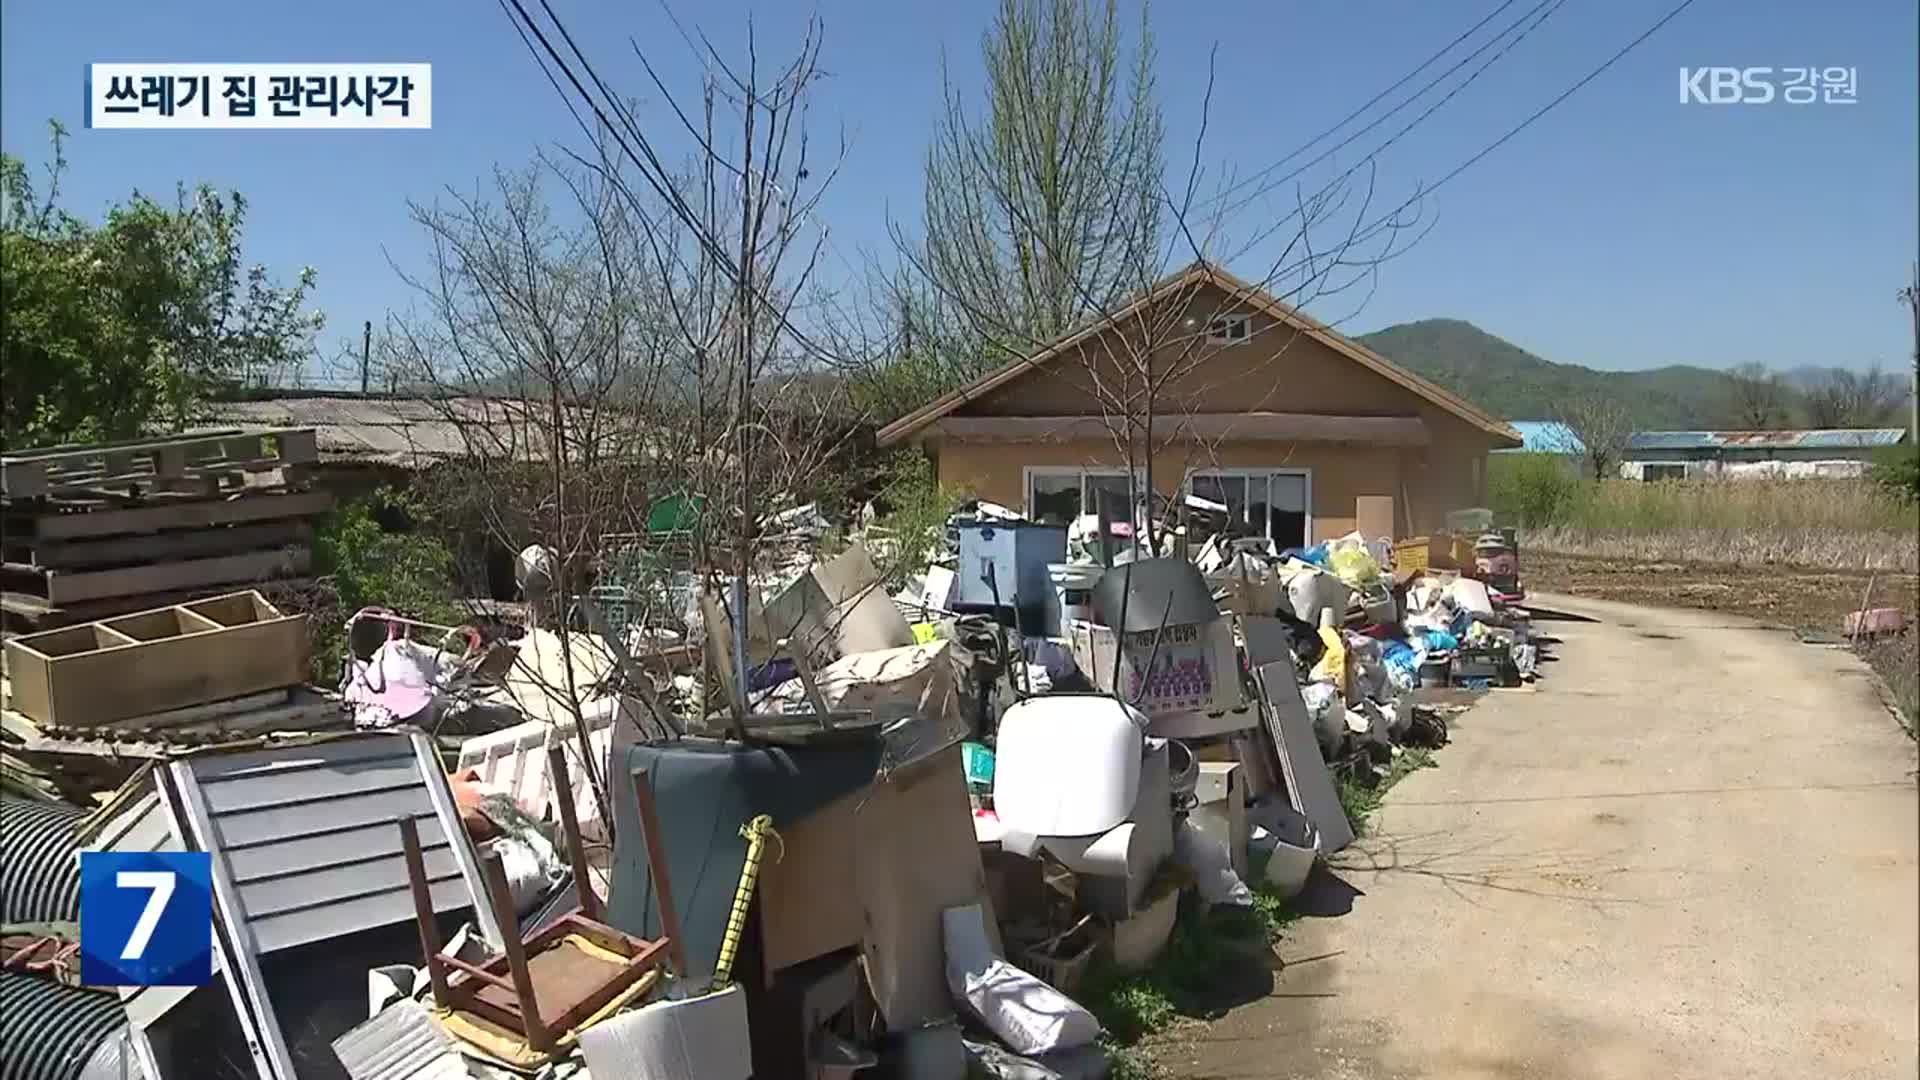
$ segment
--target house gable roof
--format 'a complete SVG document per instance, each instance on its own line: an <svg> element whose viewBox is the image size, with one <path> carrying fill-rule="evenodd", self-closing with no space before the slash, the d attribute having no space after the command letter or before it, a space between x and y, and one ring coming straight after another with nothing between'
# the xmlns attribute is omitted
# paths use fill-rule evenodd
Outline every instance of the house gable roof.
<svg viewBox="0 0 1920 1080"><path fill-rule="evenodd" d="M1016 360L888 424L878 431L877 442L882 447L899 444L962 406L1028 374L1159 299L1195 284L1209 283L1251 307L1300 332L1343 357L1366 368L1500 441L1502 445L1519 446L1522 440L1517 430L1455 395L1275 298L1272 294L1204 261L1199 261L1166 278L1110 316L1066 336L1034 354Z"/></svg>

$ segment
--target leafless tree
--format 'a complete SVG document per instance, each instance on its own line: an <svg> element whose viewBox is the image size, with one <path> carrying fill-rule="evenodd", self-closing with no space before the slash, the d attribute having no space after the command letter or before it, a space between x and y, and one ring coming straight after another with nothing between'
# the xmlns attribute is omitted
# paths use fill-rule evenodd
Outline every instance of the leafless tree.
<svg viewBox="0 0 1920 1080"><path fill-rule="evenodd" d="M1786 425L1791 392L1782 377L1759 362L1748 362L1729 369L1725 376L1728 399L1728 414L1734 427L1740 430L1768 430Z"/></svg>
<svg viewBox="0 0 1920 1080"><path fill-rule="evenodd" d="M1806 407L1809 426L1817 428L1853 428L1877 426L1891 421L1908 393L1898 378L1883 372L1876 366L1863 372L1835 368L1823 373L1806 394Z"/></svg>
<svg viewBox="0 0 1920 1080"><path fill-rule="evenodd" d="M1600 390L1591 390L1571 396L1557 403L1553 410L1555 419L1580 442L1585 470L1597 481L1617 476L1636 428L1631 411L1621 400Z"/></svg>
<svg viewBox="0 0 1920 1080"><path fill-rule="evenodd" d="M582 148L546 150L528 170L497 172L483 189L412 208L433 252L428 270L405 275L416 302L384 334L383 363L394 382L414 388L458 435L439 505L460 504L509 550L537 543L558 556L557 615L594 583L617 550L647 539L647 511L663 495L694 509L676 564L704 571L710 589L751 576L766 545L767 518L791 506L835 494L841 477L826 465L845 449L842 394L833 381L811 378L821 346L795 322L795 310L819 261L822 237L810 227L820 196L838 169L838 150L823 160L806 133L806 102L820 74L818 27L811 27L788 63L766 72L749 37L745 64L729 65L708 44L700 57L708 73L689 106L661 81L645 51L633 48L648 89L674 111L685 162L672 170L549 7L542 19L514 2L508 14L581 123ZM576 715L594 688L575 685L571 635L562 633L566 685L551 689ZM626 672L630 687L668 723L638 673Z"/></svg>

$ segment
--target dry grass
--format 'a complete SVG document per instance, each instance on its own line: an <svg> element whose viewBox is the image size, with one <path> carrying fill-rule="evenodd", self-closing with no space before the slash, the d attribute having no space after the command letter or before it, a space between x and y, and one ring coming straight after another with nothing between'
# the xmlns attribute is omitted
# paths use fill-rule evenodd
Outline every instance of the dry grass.
<svg viewBox="0 0 1920 1080"><path fill-rule="evenodd" d="M1866 481L1741 479L1646 483L1630 481L1582 482L1553 501L1551 520L1531 522L1523 545L1534 549L1645 562L1667 560L1753 567L1771 565L1913 572L1920 569L1920 512Z"/></svg>
<svg viewBox="0 0 1920 1080"><path fill-rule="evenodd" d="M1682 561L1749 567L1776 565L1913 572L1920 569L1920 540L1913 531L1848 531L1807 528L1683 528L1629 532L1560 526L1525 531L1523 548L1641 562Z"/></svg>

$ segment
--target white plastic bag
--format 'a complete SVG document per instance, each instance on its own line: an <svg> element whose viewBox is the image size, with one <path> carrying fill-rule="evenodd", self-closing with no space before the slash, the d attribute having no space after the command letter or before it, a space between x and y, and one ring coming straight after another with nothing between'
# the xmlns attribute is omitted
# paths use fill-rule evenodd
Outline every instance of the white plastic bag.
<svg viewBox="0 0 1920 1080"><path fill-rule="evenodd" d="M978 904L944 909L942 916L948 986L953 996L978 1018L1016 1054L1033 1055L1090 1044L1099 1034L1099 1023L1086 1009L1039 979L997 957L988 941L982 912Z"/></svg>
<svg viewBox="0 0 1920 1080"><path fill-rule="evenodd" d="M1225 843L1205 833L1189 819L1182 817L1175 829L1173 855L1175 862L1192 873L1202 900L1208 904L1250 907L1253 902L1251 890L1233 870L1231 854Z"/></svg>

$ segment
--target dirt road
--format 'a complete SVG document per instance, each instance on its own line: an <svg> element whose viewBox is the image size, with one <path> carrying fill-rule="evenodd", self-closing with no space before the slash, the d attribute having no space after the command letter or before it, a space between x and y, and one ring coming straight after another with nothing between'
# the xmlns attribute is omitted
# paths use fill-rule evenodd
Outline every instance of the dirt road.
<svg viewBox="0 0 1920 1080"><path fill-rule="evenodd" d="M1541 623L1563 641L1534 692L1493 693L1457 721L1453 743L1389 793L1371 835L1334 858L1335 875L1315 883L1305 917L1283 939L1272 992L1163 1049L1158 1058L1177 1076L1195 1078L1601 1078L1914 1077L1920 1050L1920 817L1914 744L1894 724L1857 659L1728 617L1543 596L1538 603L1595 620Z"/></svg>

